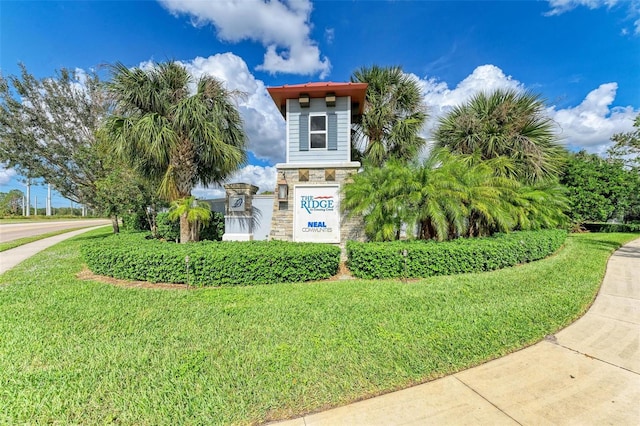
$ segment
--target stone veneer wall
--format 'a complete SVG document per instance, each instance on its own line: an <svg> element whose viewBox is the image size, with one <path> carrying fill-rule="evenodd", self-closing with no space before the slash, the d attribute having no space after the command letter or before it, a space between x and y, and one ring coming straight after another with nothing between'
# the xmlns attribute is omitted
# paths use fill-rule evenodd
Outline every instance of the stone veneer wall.
<svg viewBox="0 0 640 426"><path fill-rule="evenodd" d="M286 202L279 201L277 196L278 190L276 185L270 235L270 239L289 241L293 241L293 224L294 200L293 198L294 186L300 184L339 184L341 189L350 176L358 171L358 167L321 167L313 168L309 167L293 168L277 168L277 180L281 180L283 172L289 188L288 199ZM341 222L340 231L341 241L339 245L341 246L344 258L346 241L351 240L364 241L364 225L361 217L357 217L347 218L347 213L341 213ZM335 180L326 181L325 177L325 169L335 170ZM308 181L300 181L299 176L299 170L308 170L309 177ZM340 201L342 203L342 194Z"/></svg>

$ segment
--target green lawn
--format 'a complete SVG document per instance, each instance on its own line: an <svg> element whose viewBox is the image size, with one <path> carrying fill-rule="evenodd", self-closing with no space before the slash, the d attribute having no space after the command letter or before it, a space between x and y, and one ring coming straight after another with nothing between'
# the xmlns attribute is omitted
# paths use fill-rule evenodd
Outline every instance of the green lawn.
<svg viewBox="0 0 640 426"><path fill-rule="evenodd" d="M621 244L640 236L636 234L586 234L569 236L565 247L549 259L490 273L431 278L412 282L359 280L191 290L169 290L125 288L73 278L82 268L78 247L84 239L108 235L109 229L91 232L62 243L38 255L0 277L0 424L41 423L84 424L108 423L141 424L203 424L256 423L322 409L436 378L505 354L532 343L572 322L588 308L599 286L609 254Z"/></svg>
<svg viewBox="0 0 640 426"><path fill-rule="evenodd" d="M43 239L62 234L69 232L76 231L83 228L74 228L70 229L60 230L34 236L26 237L2 243L0 243L0 252L4 251L24 245L33 242Z"/></svg>

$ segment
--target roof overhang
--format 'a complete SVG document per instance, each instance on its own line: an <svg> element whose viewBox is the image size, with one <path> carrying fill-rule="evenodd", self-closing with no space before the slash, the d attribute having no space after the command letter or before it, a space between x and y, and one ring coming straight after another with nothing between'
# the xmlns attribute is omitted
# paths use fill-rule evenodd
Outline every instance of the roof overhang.
<svg viewBox="0 0 640 426"><path fill-rule="evenodd" d="M352 106L357 106L357 114L362 114L364 106L366 91L368 83L350 83L314 82L316 83L310 83L294 85L287 85L276 87L269 87L267 89L279 110L284 114L287 99L298 99L301 94L307 94L311 98L324 98L329 94L333 93L337 97L343 97L350 96L351 100Z"/></svg>

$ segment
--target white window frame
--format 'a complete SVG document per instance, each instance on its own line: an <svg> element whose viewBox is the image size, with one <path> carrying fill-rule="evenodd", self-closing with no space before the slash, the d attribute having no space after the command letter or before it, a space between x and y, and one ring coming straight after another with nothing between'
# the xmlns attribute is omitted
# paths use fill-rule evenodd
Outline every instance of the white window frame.
<svg viewBox="0 0 640 426"><path fill-rule="evenodd" d="M321 150L326 151L328 148L328 119L327 114L323 113L314 113L309 115L309 123L308 127L309 131L309 150ZM325 129L323 130L317 130L313 131L311 124L312 117L324 117ZM319 134L324 135L324 147L320 148L312 148L312 135Z"/></svg>

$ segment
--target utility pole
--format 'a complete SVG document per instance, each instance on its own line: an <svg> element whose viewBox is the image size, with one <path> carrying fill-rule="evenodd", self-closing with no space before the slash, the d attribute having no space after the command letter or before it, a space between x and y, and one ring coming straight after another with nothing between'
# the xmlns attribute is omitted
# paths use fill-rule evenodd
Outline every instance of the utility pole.
<svg viewBox="0 0 640 426"><path fill-rule="evenodd" d="M26 183L27 188L27 192L26 199L27 197L26 210L26 216L29 217L30 215L30 189L31 183L30 178L27 178L27 185Z"/></svg>
<svg viewBox="0 0 640 426"><path fill-rule="evenodd" d="M52 215L51 196L51 184L48 184L47 202L46 205L46 216L50 216Z"/></svg>
<svg viewBox="0 0 640 426"><path fill-rule="evenodd" d="M35 216L39 215L38 214L38 205L37 194L35 197Z"/></svg>

